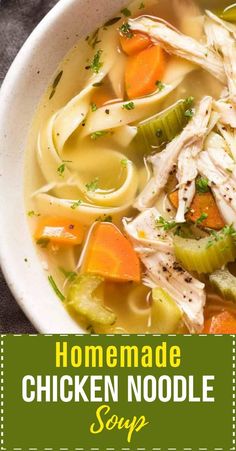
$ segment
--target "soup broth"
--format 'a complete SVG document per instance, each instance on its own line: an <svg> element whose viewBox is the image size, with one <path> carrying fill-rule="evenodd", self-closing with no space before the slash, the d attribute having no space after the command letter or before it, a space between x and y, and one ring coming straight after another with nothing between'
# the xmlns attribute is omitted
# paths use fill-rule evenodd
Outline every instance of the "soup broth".
<svg viewBox="0 0 236 451"><path fill-rule="evenodd" d="M48 280L70 314L88 331L120 333L200 333L235 333L236 280L234 276L236 210L234 204L236 181L235 156L232 149L235 143L236 113L235 109L234 76L226 68L227 46L216 41L215 30L222 30L224 38L236 53L236 27L232 22L236 17L234 7L229 15L220 1L173 0L167 4L164 0L139 0L130 4L92 34L80 40L65 58L40 103L32 125L26 157L25 180L26 208L33 237Z"/></svg>

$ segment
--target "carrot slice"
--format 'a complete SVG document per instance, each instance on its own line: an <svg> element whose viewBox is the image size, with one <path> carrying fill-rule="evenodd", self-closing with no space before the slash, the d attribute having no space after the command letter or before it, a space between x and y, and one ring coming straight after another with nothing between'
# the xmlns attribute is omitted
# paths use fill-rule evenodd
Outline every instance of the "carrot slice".
<svg viewBox="0 0 236 451"><path fill-rule="evenodd" d="M236 317L232 314L227 311L224 311L220 313L207 320L205 323L204 329L204 333L209 334L235 334L236 332Z"/></svg>
<svg viewBox="0 0 236 451"><path fill-rule="evenodd" d="M216 203L214 197L210 191L206 193L196 194L194 198L189 211L186 216L187 219L195 223L201 216L204 213L208 215L206 219L201 222L202 226L211 228L217 230L222 229L225 225L225 224L221 216ZM174 207L178 209L178 190L169 195L169 198Z"/></svg>
<svg viewBox="0 0 236 451"><path fill-rule="evenodd" d="M59 217L43 217L39 219L36 231L34 236L36 241L40 244L41 240L52 242L50 243L61 245L72 245L72 246L80 244L83 240L84 236L84 229L79 223Z"/></svg>
<svg viewBox="0 0 236 451"><path fill-rule="evenodd" d="M132 37L127 37L124 35L120 33L120 37L119 35L121 47L122 49L127 55L132 56L151 46L152 42L148 35L145 34L140 32L134 31Z"/></svg>
<svg viewBox="0 0 236 451"><path fill-rule="evenodd" d="M131 281L140 282L140 265L139 260L129 241L119 230L115 225L107 223L98 223L93 228L90 237L87 250L85 254L83 268L82 268L84 272L100 275L105 278L121 282Z"/></svg>
<svg viewBox="0 0 236 451"><path fill-rule="evenodd" d="M142 51L136 55L129 57L127 63L125 74L125 82L126 90L127 94L130 99L139 97L147 95L153 93L157 88L157 82L161 80L163 76L165 67L165 58L163 50L157 45L154 45Z"/></svg>

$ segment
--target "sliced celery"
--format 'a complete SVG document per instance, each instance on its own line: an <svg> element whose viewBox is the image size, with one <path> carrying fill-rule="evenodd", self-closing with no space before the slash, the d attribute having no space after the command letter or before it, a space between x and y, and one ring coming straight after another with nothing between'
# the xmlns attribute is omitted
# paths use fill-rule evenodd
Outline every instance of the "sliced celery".
<svg viewBox="0 0 236 451"><path fill-rule="evenodd" d="M180 100L173 105L168 108L152 118L145 121L139 124L137 134L135 139L137 143L138 141L140 147L142 146L146 152L150 152L153 147L158 147L165 142L169 142L179 134L188 122L191 116L192 112L191 108L193 104L193 96L184 100Z"/></svg>
<svg viewBox="0 0 236 451"><path fill-rule="evenodd" d="M227 7L222 11L219 13L218 14L220 18L226 21L231 22L236 22L236 3L233 4Z"/></svg>
<svg viewBox="0 0 236 451"><path fill-rule="evenodd" d="M76 312L88 320L93 324L106 325L113 325L116 320L116 315L102 303L102 298L95 294L95 292L101 285L105 280L101 277L94 275L83 274L78 276L75 281L71 284L66 300L67 306L73 307Z"/></svg>
<svg viewBox="0 0 236 451"><path fill-rule="evenodd" d="M152 296L153 300L151 317L152 321L152 329L156 332L164 334L175 333L182 318L182 313L172 298L163 289L159 288L154 288L152 291Z"/></svg>
<svg viewBox="0 0 236 451"><path fill-rule="evenodd" d="M218 292L221 295L226 299L229 300L236 302L236 277L231 274L228 269L224 269L222 270L218 270L214 272L214 273L210 275L209 279L212 285Z"/></svg>
<svg viewBox="0 0 236 451"><path fill-rule="evenodd" d="M222 231L214 234L213 236L204 238L198 240L192 239L187 239L177 236L174 237L174 247L177 260L181 263L186 270L191 271L195 271L199 273L211 273L228 263L234 261L236 257L236 248L233 237L222 229Z"/></svg>

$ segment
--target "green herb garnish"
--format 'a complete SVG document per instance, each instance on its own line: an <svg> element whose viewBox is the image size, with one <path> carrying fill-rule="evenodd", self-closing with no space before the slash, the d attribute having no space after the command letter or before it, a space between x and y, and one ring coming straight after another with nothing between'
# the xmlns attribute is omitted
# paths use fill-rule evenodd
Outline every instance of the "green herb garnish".
<svg viewBox="0 0 236 451"><path fill-rule="evenodd" d="M225 236L230 236L234 239L236 239L236 231L232 223L230 226L226 226L219 232L211 231L211 237L208 242L206 247L208 248L210 247L216 242L224 239Z"/></svg>
<svg viewBox="0 0 236 451"><path fill-rule="evenodd" d="M49 100L51 100L54 95L56 91L56 89L61 79L63 74L63 70L61 70L58 74L54 80L54 81L52 85L52 89L51 93L49 97Z"/></svg>
<svg viewBox="0 0 236 451"><path fill-rule="evenodd" d="M159 88L159 92L160 92L165 88L165 84L161 81L157 80L159 81L155 81L157 82L155 83L158 88Z"/></svg>
<svg viewBox="0 0 236 451"><path fill-rule="evenodd" d="M88 183L85 185L87 189L87 191L95 192L98 188L98 184L99 180L97 176L96 178L89 183Z"/></svg>
<svg viewBox="0 0 236 451"><path fill-rule="evenodd" d="M184 112L184 116L190 118L192 118L193 117L195 113L195 109L194 108L190 108L188 109Z"/></svg>
<svg viewBox="0 0 236 451"><path fill-rule="evenodd" d="M129 111L134 109L135 107L135 105L133 101L132 101L130 102L129 102L123 105L122 108L123 109L125 109Z"/></svg>
<svg viewBox="0 0 236 451"><path fill-rule="evenodd" d="M58 167L57 171L61 177L64 175L65 169L65 163L63 163Z"/></svg>
<svg viewBox="0 0 236 451"><path fill-rule="evenodd" d="M196 180L196 189L198 193L204 193L209 192L209 188L208 184L209 182L208 178L204 177L201 177Z"/></svg>
<svg viewBox="0 0 236 451"><path fill-rule="evenodd" d="M36 217L34 216L39 217L40 215L40 213L36 213L35 211L31 210L32 211L28 211L27 215L30 217Z"/></svg>
<svg viewBox="0 0 236 451"><path fill-rule="evenodd" d="M121 10L121 12L124 16L129 17L131 16L131 11L127 8L125 8Z"/></svg>
<svg viewBox="0 0 236 451"><path fill-rule="evenodd" d="M36 242L36 244L40 246L42 248L47 248L48 244L49 244L50 240L49 238L39 238Z"/></svg>
<svg viewBox="0 0 236 451"><path fill-rule="evenodd" d="M145 8L145 4L142 2L141 2L139 7L139 11L140 10Z"/></svg>
<svg viewBox="0 0 236 451"><path fill-rule="evenodd" d="M98 109L96 103L91 103L91 108L92 112L98 111L96 110Z"/></svg>
<svg viewBox="0 0 236 451"><path fill-rule="evenodd" d="M77 276L77 273L72 271L66 271L64 268L60 267L59 268L59 269L61 272L69 282L73 282Z"/></svg>
<svg viewBox="0 0 236 451"><path fill-rule="evenodd" d="M96 219L96 222L107 222L112 223L113 221L113 219L111 215L106 215L103 217L101 216Z"/></svg>
<svg viewBox="0 0 236 451"><path fill-rule="evenodd" d="M166 231L168 231L174 229L177 225L178 224L174 221L169 221L165 220L161 215L155 222L157 227L161 227Z"/></svg>
<svg viewBox="0 0 236 451"><path fill-rule="evenodd" d="M118 22L121 18L122 17L115 17L107 21L104 25L104 27L112 26L113 25Z"/></svg>
<svg viewBox="0 0 236 451"><path fill-rule="evenodd" d="M200 216L196 221L195 223L197 224L201 224L202 222L208 218L208 214L203 212Z"/></svg>
<svg viewBox="0 0 236 451"><path fill-rule="evenodd" d="M96 140L101 137L106 135L109 132L105 131L95 131L97 132L93 132L90 136L90 137L92 140Z"/></svg>
<svg viewBox="0 0 236 451"><path fill-rule="evenodd" d="M128 38L132 38L133 37L133 33L129 24L130 23L125 23L120 27L120 31L124 36Z"/></svg>
<svg viewBox="0 0 236 451"><path fill-rule="evenodd" d="M94 73L98 74L103 65L103 62L101 62L101 56L103 51L102 50L98 50L94 56L91 65L89 67Z"/></svg>
<svg viewBox="0 0 236 451"><path fill-rule="evenodd" d="M82 201L80 200L73 202L70 208L74 210L78 208L82 203Z"/></svg>
<svg viewBox="0 0 236 451"><path fill-rule="evenodd" d="M121 162L122 167L126 168L128 163L128 159L122 159Z"/></svg>
<svg viewBox="0 0 236 451"><path fill-rule="evenodd" d="M48 280L55 293L62 302L65 300L65 297L61 292L57 286L56 283L51 275L49 277L48 275Z"/></svg>

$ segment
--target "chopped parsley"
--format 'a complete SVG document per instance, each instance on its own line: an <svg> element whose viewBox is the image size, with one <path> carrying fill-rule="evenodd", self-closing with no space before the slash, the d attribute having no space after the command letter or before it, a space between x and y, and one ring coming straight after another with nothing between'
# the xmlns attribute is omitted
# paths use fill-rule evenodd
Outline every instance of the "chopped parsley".
<svg viewBox="0 0 236 451"><path fill-rule="evenodd" d="M208 242L206 247L208 248L212 246L214 243L224 239L225 236L230 236L234 239L236 239L236 231L232 223L230 226L226 226L219 232L211 231L211 237Z"/></svg>
<svg viewBox="0 0 236 451"><path fill-rule="evenodd" d="M51 275L49 277L48 275L48 280L55 293L62 302L65 300L65 297L61 292L57 286L56 283Z"/></svg>
<svg viewBox="0 0 236 451"><path fill-rule="evenodd" d="M73 202L70 208L74 210L78 208L82 203L82 201L80 200Z"/></svg>
<svg viewBox="0 0 236 451"><path fill-rule="evenodd" d="M92 112L98 111L96 110L98 109L96 103L92 102L91 104L91 108Z"/></svg>
<svg viewBox="0 0 236 451"><path fill-rule="evenodd" d="M69 282L73 282L76 278L77 277L77 273L73 271L68 271L61 267L59 267L59 269L61 272Z"/></svg>
<svg viewBox="0 0 236 451"><path fill-rule="evenodd" d="M123 109L127 110L128 111L133 110L135 107L135 105L133 101L132 101L130 102L129 102L123 105L122 108Z"/></svg>
<svg viewBox="0 0 236 451"><path fill-rule="evenodd" d="M163 231L168 231L174 229L177 225L178 224L174 221L169 221L165 220L161 215L155 222L157 227L161 227L165 230Z"/></svg>
<svg viewBox="0 0 236 451"><path fill-rule="evenodd" d="M122 167L126 168L128 163L128 159L122 159L121 162Z"/></svg>
<svg viewBox="0 0 236 451"><path fill-rule="evenodd" d="M87 191L94 192L98 189L98 184L99 180L97 176L96 178L89 183L88 183L85 185L87 189Z"/></svg>
<svg viewBox="0 0 236 451"><path fill-rule="evenodd" d="M204 193L209 192L209 188L208 184L209 182L208 178L204 177L201 177L196 180L196 191L201 194Z"/></svg>
<svg viewBox="0 0 236 451"><path fill-rule="evenodd" d="M159 81L155 81L157 82L155 83L159 90L160 93L165 87L165 85L162 81L158 80Z"/></svg>
<svg viewBox="0 0 236 451"><path fill-rule="evenodd" d="M145 4L142 2L141 2L139 7L139 11L140 10L145 8Z"/></svg>
<svg viewBox="0 0 236 451"><path fill-rule="evenodd" d="M33 216L39 217L40 215L40 213L36 213L35 211L31 210L32 211L28 211L27 215L30 217L35 217Z"/></svg>
<svg viewBox="0 0 236 451"><path fill-rule="evenodd" d="M190 96L186 98L185 101L185 105L187 106L191 106L192 105L194 101L194 97L192 96Z"/></svg>
<svg viewBox="0 0 236 451"><path fill-rule="evenodd" d="M58 167L57 171L61 177L64 175L65 169L65 163L63 163Z"/></svg>
<svg viewBox="0 0 236 451"><path fill-rule="evenodd" d="M184 116L188 118L192 118L193 117L195 113L195 109L194 108L190 108L188 109L184 112Z"/></svg>
<svg viewBox="0 0 236 451"><path fill-rule="evenodd" d="M49 97L49 99L50 101L55 94L56 90L56 89L61 79L63 74L63 70L61 70L55 78L53 83L52 85L52 89L51 93Z"/></svg>
<svg viewBox="0 0 236 451"><path fill-rule="evenodd" d="M122 17L115 17L107 21L104 25L104 27L112 26L113 25L118 22L121 18Z"/></svg>
<svg viewBox="0 0 236 451"><path fill-rule="evenodd" d="M94 73L98 74L103 65L103 62L101 62L101 56L103 51L102 50L98 50L94 56L91 65L89 67Z"/></svg>
<svg viewBox="0 0 236 451"><path fill-rule="evenodd" d="M112 223L113 221L113 219L111 215L106 215L103 217L101 216L96 219L96 222L105 222Z"/></svg>
<svg viewBox="0 0 236 451"><path fill-rule="evenodd" d="M105 131L95 131L97 132L93 132L90 136L90 137L92 140L96 140L101 137L106 135L109 132Z"/></svg>
<svg viewBox="0 0 236 451"><path fill-rule="evenodd" d="M202 224L202 222L208 218L208 214L203 212L200 216L196 221L195 223L198 224Z"/></svg>
<svg viewBox="0 0 236 451"><path fill-rule="evenodd" d="M133 33L129 24L129 23L125 22L127 23L125 23L120 27L120 31L125 37L130 39L131 38L133 37Z"/></svg>
<svg viewBox="0 0 236 451"><path fill-rule="evenodd" d="M40 238L36 241L36 244L40 246L42 248L47 248L48 245L50 241L49 238L42 238L44 237Z"/></svg>
<svg viewBox="0 0 236 451"><path fill-rule="evenodd" d="M121 12L124 16L129 17L131 16L131 11L127 8L125 8L121 10Z"/></svg>

